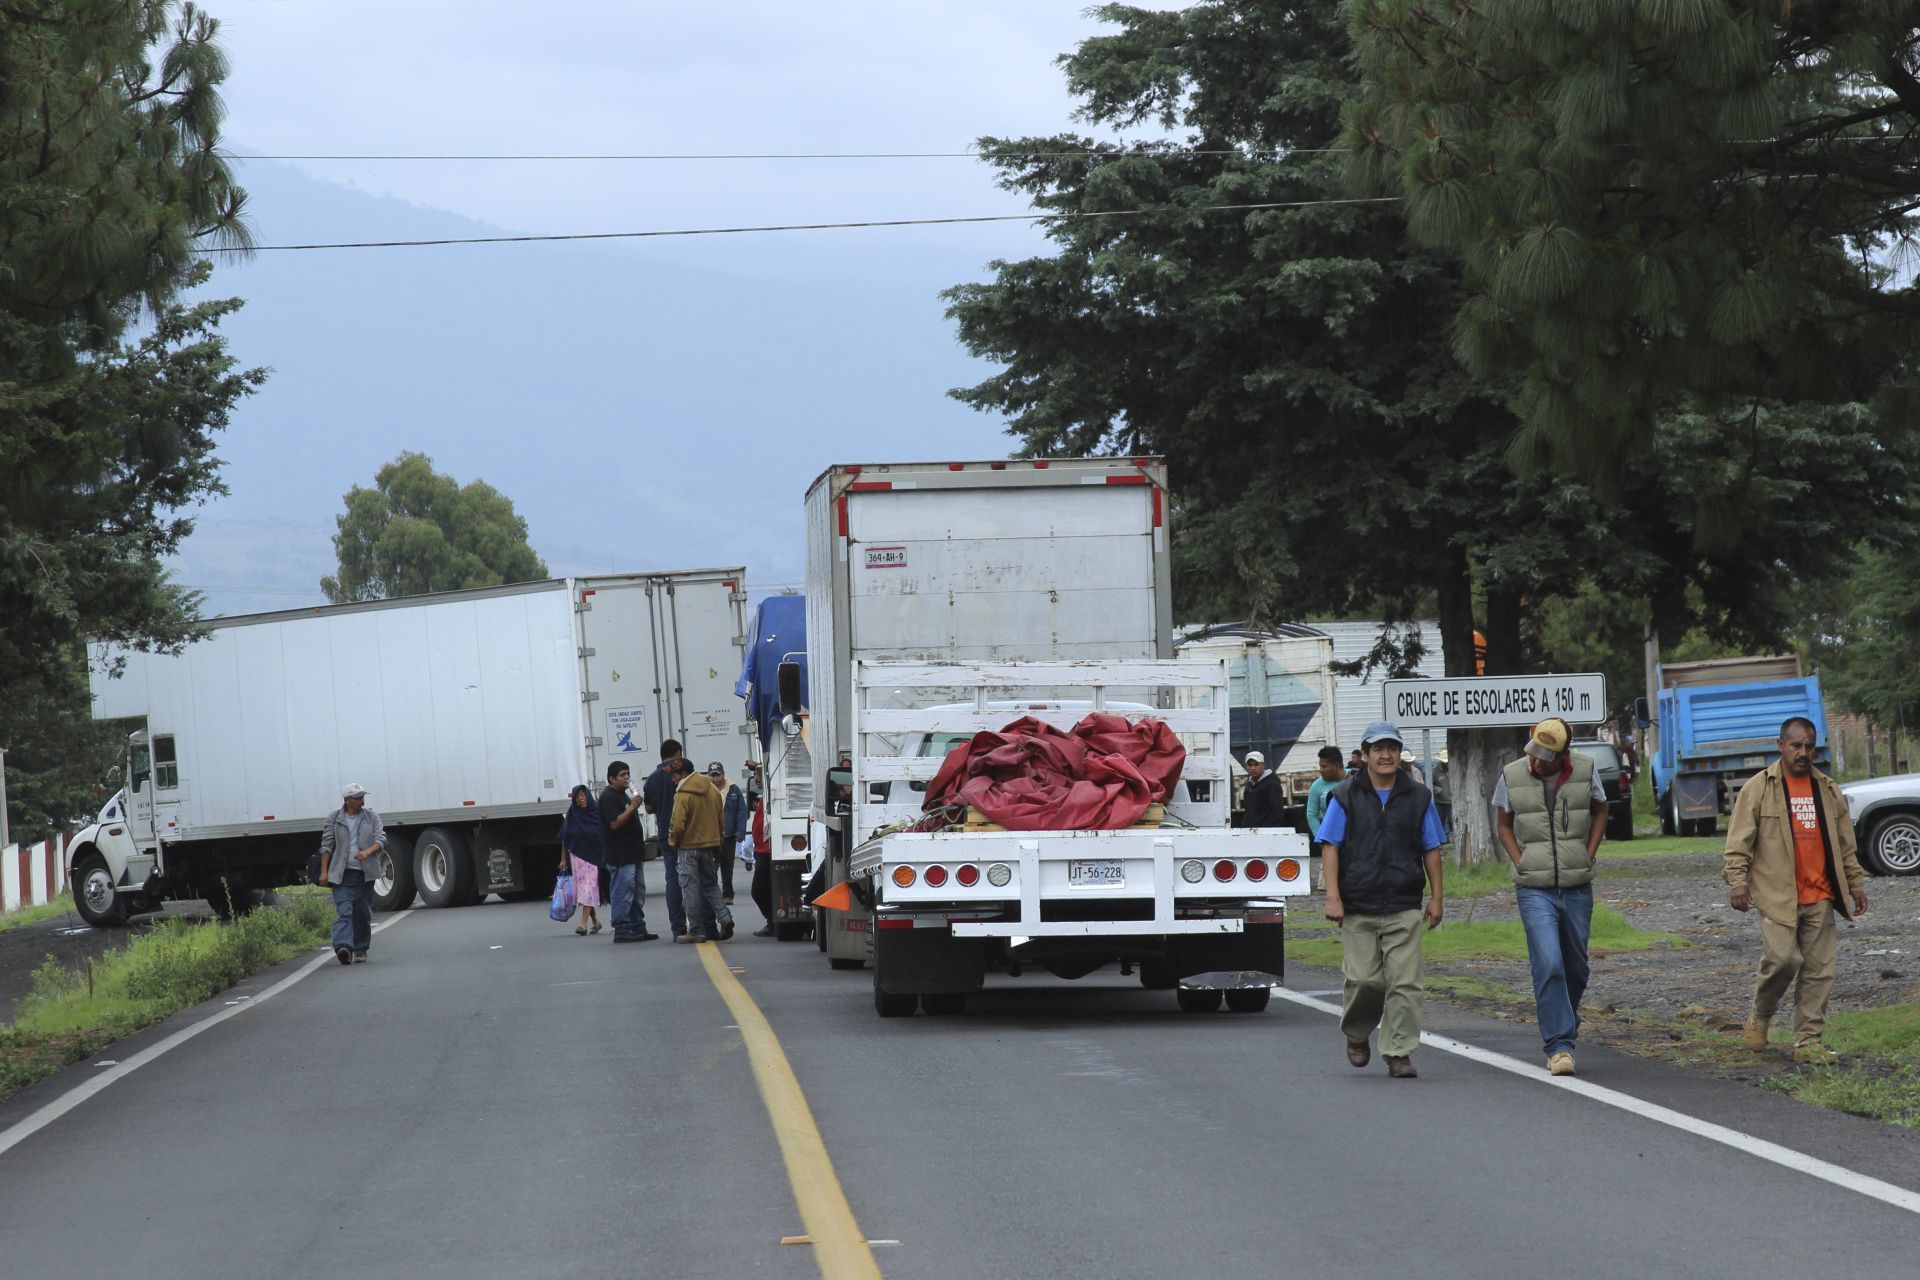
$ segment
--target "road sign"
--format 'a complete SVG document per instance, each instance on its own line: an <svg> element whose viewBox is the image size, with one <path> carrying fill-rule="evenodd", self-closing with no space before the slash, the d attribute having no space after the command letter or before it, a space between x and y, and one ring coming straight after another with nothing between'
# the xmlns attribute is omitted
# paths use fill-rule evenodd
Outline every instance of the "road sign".
<svg viewBox="0 0 1920 1280"><path fill-rule="evenodd" d="M1605 675L1598 673L1385 680L1383 684L1385 718L1405 732L1421 729L1460 728L1530 727L1548 716L1561 716L1573 725L1596 725L1607 717Z"/></svg>

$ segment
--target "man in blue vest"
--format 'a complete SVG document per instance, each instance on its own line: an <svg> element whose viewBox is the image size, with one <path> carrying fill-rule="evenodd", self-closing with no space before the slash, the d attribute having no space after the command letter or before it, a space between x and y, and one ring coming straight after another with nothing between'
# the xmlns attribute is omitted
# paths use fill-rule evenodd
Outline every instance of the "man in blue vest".
<svg viewBox="0 0 1920 1280"><path fill-rule="evenodd" d="M1349 1064L1359 1069L1370 1062L1369 1038L1376 1026L1380 1029L1380 1049L1392 1079L1416 1078L1410 1055L1418 1042L1422 992L1421 922L1430 930L1440 924L1444 912L1440 847L1447 842L1428 789L1401 771L1402 737L1393 723L1378 720L1367 728L1361 748L1366 770L1334 788L1318 833L1322 853L1326 919L1340 923L1344 979L1342 1027ZM1430 886L1431 891L1423 912L1421 895Z"/></svg>
<svg viewBox="0 0 1920 1280"><path fill-rule="evenodd" d="M1523 756L1505 767L1492 796L1499 842L1512 863L1518 910L1526 935L1538 1024L1551 1075L1574 1075L1580 1004L1589 978L1587 951L1593 903L1592 881L1598 848L1605 834L1608 803L1593 760L1570 750L1571 729L1565 720L1551 716L1534 727Z"/></svg>

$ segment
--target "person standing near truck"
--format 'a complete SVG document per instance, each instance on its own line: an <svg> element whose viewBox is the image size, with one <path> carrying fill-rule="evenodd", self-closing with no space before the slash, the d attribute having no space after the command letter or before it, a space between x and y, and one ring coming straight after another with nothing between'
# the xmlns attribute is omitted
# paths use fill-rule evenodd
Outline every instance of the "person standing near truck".
<svg viewBox="0 0 1920 1280"><path fill-rule="evenodd" d="M1441 923L1444 903L1439 848L1446 842L1428 789L1399 770L1403 737L1392 723L1379 720L1368 727L1361 746L1367 772L1340 784L1333 792L1319 832L1326 889L1324 916L1340 925L1344 978L1342 1026L1349 1064L1359 1069L1370 1062L1369 1038L1377 1025L1388 1075L1399 1080L1417 1077L1410 1055L1418 1042L1422 995L1421 922L1430 930ZM1431 887L1423 913L1422 890Z"/></svg>
<svg viewBox="0 0 1920 1280"><path fill-rule="evenodd" d="M1279 778L1267 769L1263 752L1249 751L1244 758L1244 764L1249 780L1244 794L1242 823L1246 828L1278 827L1284 824L1284 798Z"/></svg>
<svg viewBox="0 0 1920 1280"><path fill-rule="evenodd" d="M678 852L669 839L676 789L675 764L682 759L682 746L677 740L669 738L662 742L660 764L647 778L642 788L647 812L655 819L665 883L665 893L670 929L676 939L687 932L687 920L679 870Z"/></svg>
<svg viewBox="0 0 1920 1280"><path fill-rule="evenodd" d="M731 906L734 901L733 878L736 846L747 827L747 800L741 789L728 780L722 762L714 761L708 765L707 777L723 798L722 817L722 843L718 852L723 904Z"/></svg>
<svg viewBox="0 0 1920 1280"><path fill-rule="evenodd" d="M376 868L368 861L384 852L388 840L380 815L365 804L366 791L360 784L350 783L342 789L342 805L329 816L323 829L320 849L322 881L329 884L336 913L331 935L335 955L342 965L367 962L370 947L372 898Z"/></svg>
<svg viewBox="0 0 1920 1280"><path fill-rule="evenodd" d="M1783 722L1778 741L1780 760L1744 783L1733 805L1723 859L1731 906L1740 911L1759 909L1763 952L1750 1012L1743 1029L1745 1044L1755 1052L1766 1049L1769 1023L1790 985L1794 986L1794 1061L1828 1065L1837 1057L1822 1041L1829 995L1835 978L1835 910L1850 920L1868 909L1849 810L1835 782L1814 767L1816 731L1812 721L1796 715Z"/></svg>
<svg viewBox="0 0 1920 1280"><path fill-rule="evenodd" d="M601 902L600 877L605 854L596 802L589 786L580 784L572 788L560 832L562 850L559 872L573 877L577 902L582 912L582 923L574 930L579 935L600 932L597 909Z"/></svg>
<svg viewBox="0 0 1920 1280"><path fill-rule="evenodd" d="M1588 948L1593 902L1592 882L1597 851L1606 831L1607 799L1592 758L1570 750L1571 730L1565 719L1550 717L1535 725L1522 757L1505 767L1490 799L1496 814L1497 838L1513 865L1518 911L1525 932L1539 1028L1551 1075L1576 1075L1574 1052L1581 1020L1578 1012L1589 979Z"/></svg>
<svg viewBox="0 0 1920 1280"><path fill-rule="evenodd" d="M721 897L717 859L722 837L722 797L711 781L694 770L692 763L680 756L673 761L672 772L678 781L669 840L680 854L681 897L688 915L688 931L674 939L679 943L717 942L733 935L733 921Z"/></svg>
<svg viewBox="0 0 1920 1280"><path fill-rule="evenodd" d="M1317 841L1319 829L1327 810L1330 795L1347 777L1341 754L1336 746L1329 745L1320 749L1318 756L1319 777L1310 785L1306 818L1310 841Z"/></svg>
<svg viewBox="0 0 1920 1280"><path fill-rule="evenodd" d="M630 795L631 769L623 760L613 760L607 767L607 786L597 800L602 842L607 865L613 869L611 900L612 924L615 944L653 940L658 936L646 931L644 917L644 836L640 811L643 802L639 795Z"/></svg>

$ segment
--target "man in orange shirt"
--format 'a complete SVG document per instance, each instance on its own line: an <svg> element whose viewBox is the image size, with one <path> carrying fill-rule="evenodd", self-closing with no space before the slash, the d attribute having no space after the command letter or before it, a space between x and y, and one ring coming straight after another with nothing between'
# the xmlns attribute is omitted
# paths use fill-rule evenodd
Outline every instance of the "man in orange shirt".
<svg viewBox="0 0 1920 1280"><path fill-rule="evenodd" d="M1744 1040L1755 1051L1766 1048L1769 1022L1790 986L1794 986L1794 1060L1809 1063L1831 1063L1836 1057L1822 1042L1826 1008L1835 976L1835 910L1850 919L1868 909L1847 805L1835 782L1814 768L1816 730L1806 717L1793 717L1783 723L1778 741L1781 760L1744 784L1734 804L1724 856L1724 877L1730 888L1730 904L1739 911L1758 908L1764 950Z"/></svg>

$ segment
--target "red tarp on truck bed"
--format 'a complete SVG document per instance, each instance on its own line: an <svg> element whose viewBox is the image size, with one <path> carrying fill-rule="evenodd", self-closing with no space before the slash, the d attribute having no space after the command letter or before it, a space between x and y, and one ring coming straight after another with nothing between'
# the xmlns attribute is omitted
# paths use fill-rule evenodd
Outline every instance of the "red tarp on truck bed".
<svg viewBox="0 0 1920 1280"><path fill-rule="evenodd" d="M952 749L926 792L925 809L965 803L1009 830L1094 830L1126 828L1139 821L1151 803L1166 802L1180 776L1186 750L1166 724L1149 718L1133 723L1116 714L1096 712L1085 717L1070 733L1025 716L997 732L983 732Z"/></svg>

